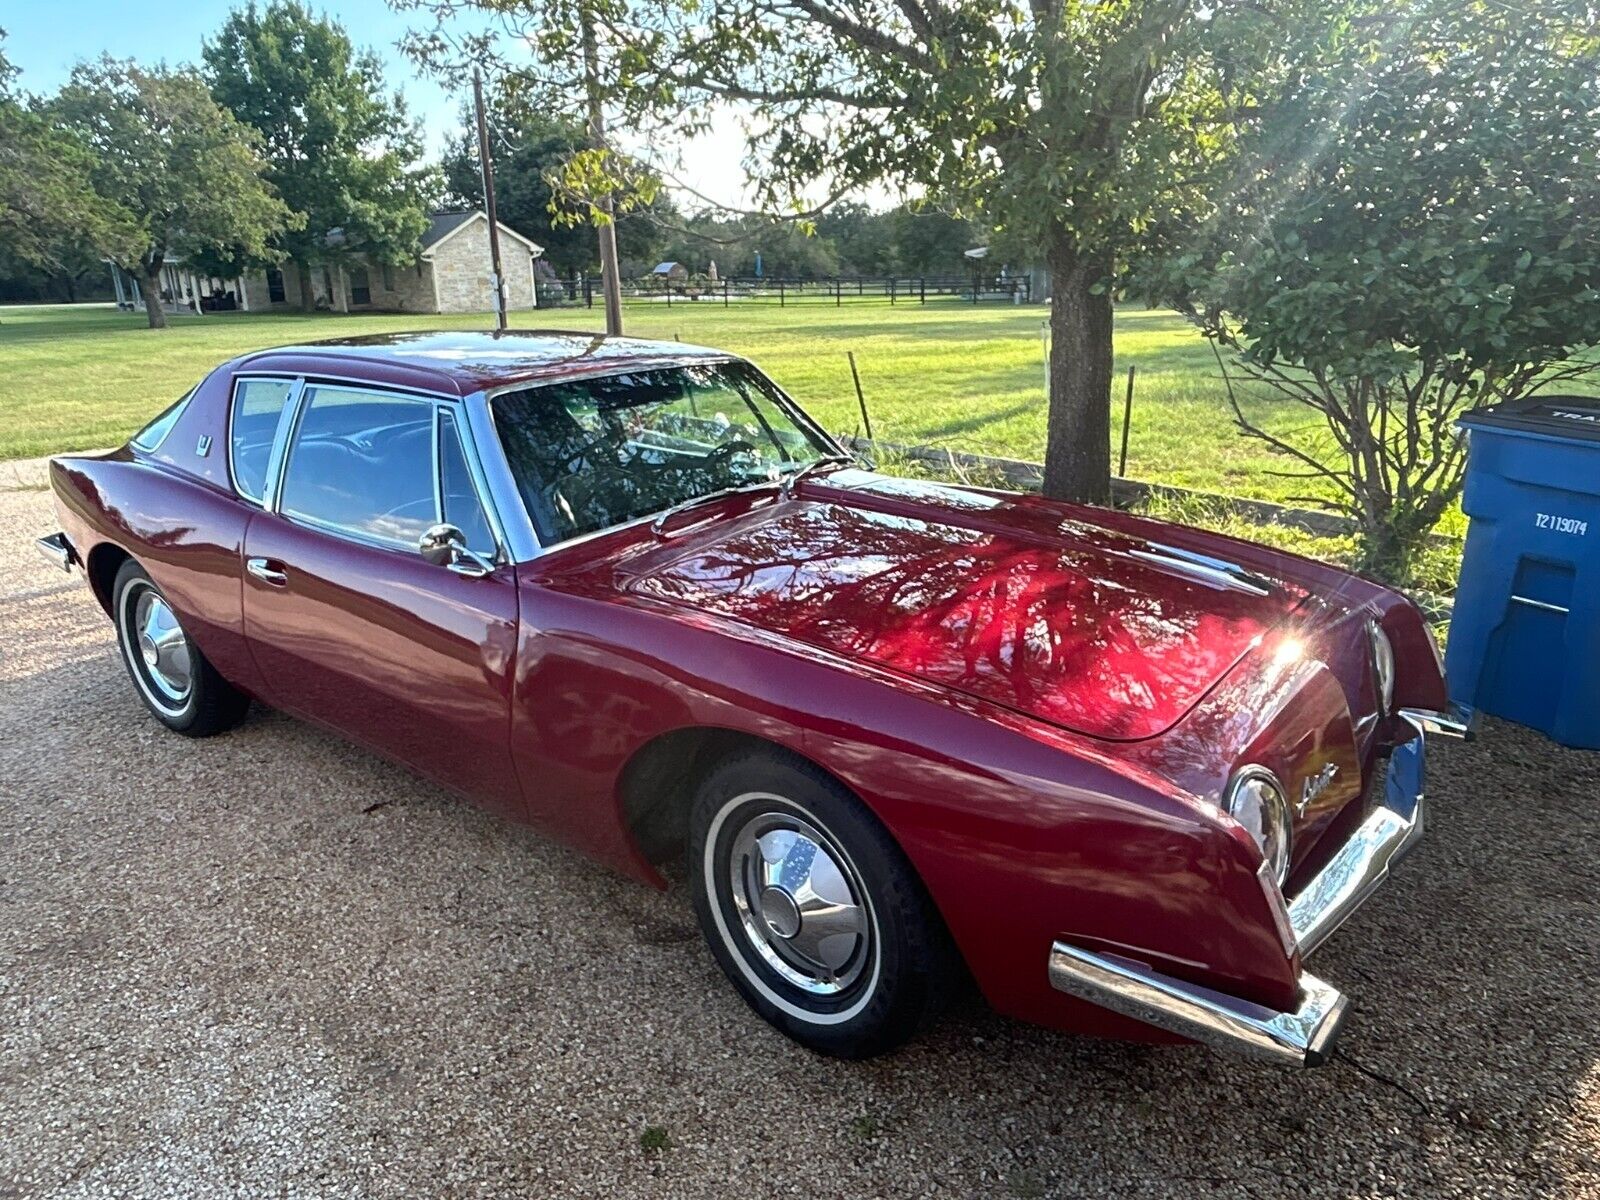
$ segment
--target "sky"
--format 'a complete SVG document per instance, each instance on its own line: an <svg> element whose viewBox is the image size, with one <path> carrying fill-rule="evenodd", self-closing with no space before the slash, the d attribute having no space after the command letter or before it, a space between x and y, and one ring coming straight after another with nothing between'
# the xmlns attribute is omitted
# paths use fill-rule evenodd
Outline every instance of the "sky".
<svg viewBox="0 0 1600 1200"><path fill-rule="evenodd" d="M7 30L3 49L13 65L21 70L20 87L33 92L52 92L64 82L76 62L106 54L145 62L198 63L203 41L218 29L230 11L244 0L0 0L0 28ZM424 122L429 156L436 158L459 122L460 101L434 81L420 74L395 46L410 24L425 21L423 14L392 12L383 0L313 0L314 9L340 22L358 46L375 50L385 59L388 87L404 92L410 112ZM736 121L729 118L711 134L682 146L682 167L676 173L683 183L723 204L745 204L742 173L728 167L741 161L743 148ZM685 207L696 207L695 201L684 196Z"/></svg>

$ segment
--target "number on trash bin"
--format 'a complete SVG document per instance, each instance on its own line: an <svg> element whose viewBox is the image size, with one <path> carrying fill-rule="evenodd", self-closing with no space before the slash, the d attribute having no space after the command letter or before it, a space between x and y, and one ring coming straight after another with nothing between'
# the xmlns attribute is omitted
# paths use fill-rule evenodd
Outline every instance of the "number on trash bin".
<svg viewBox="0 0 1600 1200"><path fill-rule="evenodd" d="M1559 533L1577 536L1586 536L1587 530L1587 521L1544 513L1535 513L1536 527L1543 529L1549 529Z"/></svg>

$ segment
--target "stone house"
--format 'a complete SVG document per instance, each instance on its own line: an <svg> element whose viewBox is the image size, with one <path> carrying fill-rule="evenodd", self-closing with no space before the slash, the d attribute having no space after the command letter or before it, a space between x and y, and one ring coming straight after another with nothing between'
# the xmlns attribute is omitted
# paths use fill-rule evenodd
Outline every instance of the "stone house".
<svg viewBox="0 0 1600 1200"><path fill-rule="evenodd" d="M488 219L481 210L431 213L419 257L410 265L386 264L355 255L309 268L316 305L342 312L381 311L447 313L491 312L494 308ZM499 229L508 310L536 308L538 303L534 263L544 248L501 223ZM241 281L241 307L252 312L300 306L300 282L295 264L284 263L281 267L245 276ZM339 245L338 233L329 236L331 245Z"/></svg>

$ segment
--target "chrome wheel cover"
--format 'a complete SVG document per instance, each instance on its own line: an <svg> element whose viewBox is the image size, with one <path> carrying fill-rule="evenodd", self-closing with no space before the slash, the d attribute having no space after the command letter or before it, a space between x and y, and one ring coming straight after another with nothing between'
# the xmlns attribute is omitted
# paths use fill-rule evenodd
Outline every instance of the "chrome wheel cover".
<svg viewBox="0 0 1600 1200"><path fill-rule="evenodd" d="M193 663L189 642L172 608L152 585L141 580L126 588L123 600L123 643L136 677L151 700L165 711L180 711L188 701L193 685Z"/></svg>
<svg viewBox="0 0 1600 1200"><path fill-rule="evenodd" d="M745 943L783 981L817 999L835 999L849 992L876 963L875 924L866 890L844 849L818 826L783 808L757 809L733 833L720 869ZM745 796L740 801L767 797Z"/></svg>

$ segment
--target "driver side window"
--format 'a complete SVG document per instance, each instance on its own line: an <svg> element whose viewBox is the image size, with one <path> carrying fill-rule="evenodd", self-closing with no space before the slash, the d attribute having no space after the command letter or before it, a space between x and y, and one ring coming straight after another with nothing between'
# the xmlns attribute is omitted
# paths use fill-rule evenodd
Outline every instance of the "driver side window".
<svg viewBox="0 0 1600 1200"><path fill-rule="evenodd" d="M282 488L281 511L286 515L397 548L416 551L421 534L439 520L434 487L433 434L434 402L427 400L326 386L311 387L289 455Z"/></svg>

